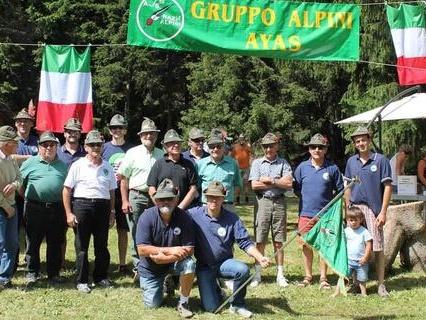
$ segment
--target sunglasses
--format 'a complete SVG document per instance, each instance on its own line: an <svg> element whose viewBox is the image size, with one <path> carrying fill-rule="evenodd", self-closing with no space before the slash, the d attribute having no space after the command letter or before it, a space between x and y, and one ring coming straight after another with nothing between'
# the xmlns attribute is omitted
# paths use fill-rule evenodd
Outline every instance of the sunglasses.
<svg viewBox="0 0 426 320"><path fill-rule="evenodd" d="M121 126L112 126L111 125L110 130L122 130L125 128Z"/></svg>
<svg viewBox="0 0 426 320"><path fill-rule="evenodd" d="M92 148L97 147L101 148L99 147L102 147L102 143L90 143L86 145L90 147Z"/></svg>
<svg viewBox="0 0 426 320"><path fill-rule="evenodd" d="M192 143L193 142L198 144L199 143L204 143L205 140L203 139L192 139Z"/></svg>
<svg viewBox="0 0 426 320"><path fill-rule="evenodd" d="M223 145L221 144L216 144L212 145L208 145L209 149L213 150L214 149L222 149Z"/></svg>
<svg viewBox="0 0 426 320"><path fill-rule="evenodd" d="M56 146L56 142L44 142L40 144L43 148L53 147Z"/></svg>
<svg viewBox="0 0 426 320"><path fill-rule="evenodd" d="M314 150L318 149L319 150L323 150L326 148L324 146L320 146L316 145L318 146L309 146L309 149Z"/></svg>
<svg viewBox="0 0 426 320"><path fill-rule="evenodd" d="M72 135L74 135L75 133L75 135L80 133L80 131L74 130L65 130L65 133Z"/></svg>
<svg viewBox="0 0 426 320"><path fill-rule="evenodd" d="M265 144L267 145L262 145L263 149L273 148L275 145L276 144Z"/></svg>

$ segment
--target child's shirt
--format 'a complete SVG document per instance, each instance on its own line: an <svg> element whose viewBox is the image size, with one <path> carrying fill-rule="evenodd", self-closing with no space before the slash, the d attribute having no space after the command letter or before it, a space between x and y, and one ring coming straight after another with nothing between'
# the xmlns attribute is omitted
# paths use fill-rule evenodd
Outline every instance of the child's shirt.
<svg viewBox="0 0 426 320"><path fill-rule="evenodd" d="M373 239L369 231L365 227L361 226L359 228L355 229L348 227L345 228L345 233L347 241L347 245L348 259L358 261L364 256L365 252L365 246L366 248L365 242Z"/></svg>

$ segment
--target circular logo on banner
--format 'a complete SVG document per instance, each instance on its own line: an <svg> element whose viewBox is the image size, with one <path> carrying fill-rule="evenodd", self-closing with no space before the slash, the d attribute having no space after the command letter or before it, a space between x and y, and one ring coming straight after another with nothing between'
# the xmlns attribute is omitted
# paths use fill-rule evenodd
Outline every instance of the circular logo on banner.
<svg viewBox="0 0 426 320"><path fill-rule="evenodd" d="M139 30L150 40L158 42L163 42L168 41L174 38L182 31L184 24L184 12L180 4L175 0L142 0L136 12L136 20Z"/></svg>
<svg viewBox="0 0 426 320"><path fill-rule="evenodd" d="M217 231L218 235L222 237L224 237L226 234L226 229L222 227L220 227Z"/></svg>
<svg viewBox="0 0 426 320"><path fill-rule="evenodd" d="M377 170L377 166L373 164L370 168L371 172L376 172Z"/></svg>
<svg viewBox="0 0 426 320"><path fill-rule="evenodd" d="M322 176L324 180L328 181L329 179L329 174L330 173L326 172L325 173L324 172Z"/></svg>
<svg viewBox="0 0 426 320"><path fill-rule="evenodd" d="M173 231L174 235L176 235L176 236L181 234L181 229L179 227L175 227Z"/></svg>

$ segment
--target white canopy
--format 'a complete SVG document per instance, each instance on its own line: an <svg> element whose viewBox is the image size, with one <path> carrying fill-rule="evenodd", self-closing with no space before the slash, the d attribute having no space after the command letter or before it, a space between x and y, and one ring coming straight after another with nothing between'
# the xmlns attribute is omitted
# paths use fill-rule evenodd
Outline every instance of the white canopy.
<svg viewBox="0 0 426 320"><path fill-rule="evenodd" d="M426 118L426 93L417 93L394 102L390 104L382 111L381 116L382 121L395 120L407 119ZM382 107L379 107L374 109L367 111L340 121L336 122L336 124L361 123L366 123L370 121Z"/></svg>

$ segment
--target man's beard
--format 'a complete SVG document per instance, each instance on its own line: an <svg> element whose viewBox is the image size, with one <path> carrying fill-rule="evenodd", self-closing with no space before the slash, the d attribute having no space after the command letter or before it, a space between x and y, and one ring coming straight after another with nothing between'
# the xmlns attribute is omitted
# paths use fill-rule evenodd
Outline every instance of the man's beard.
<svg viewBox="0 0 426 320"><path fill-rule="evenodd" d="M160 207L159 210L161 214L167 215L171 215L174 209L174 207L166 206L162 207Z"/></svg>

